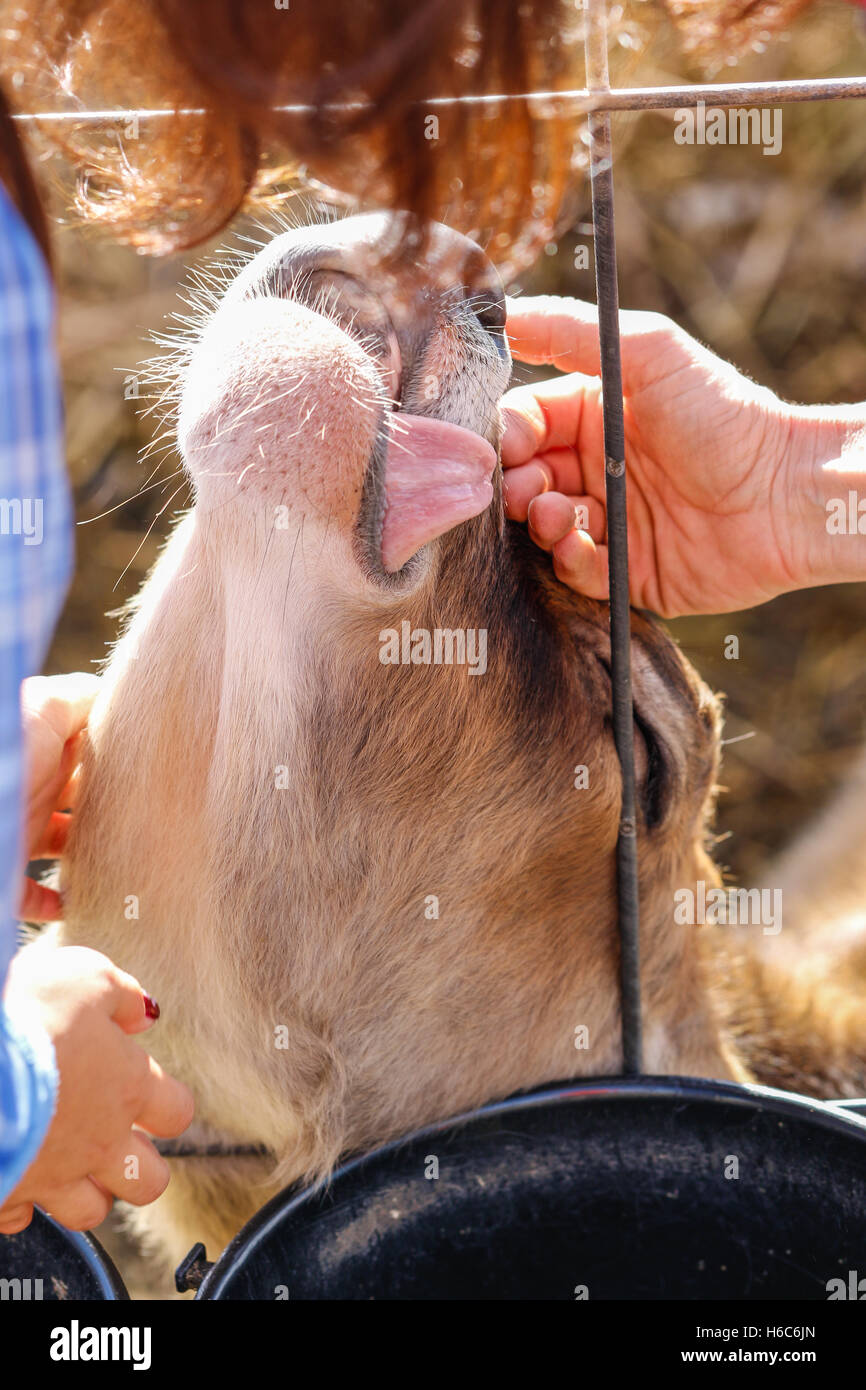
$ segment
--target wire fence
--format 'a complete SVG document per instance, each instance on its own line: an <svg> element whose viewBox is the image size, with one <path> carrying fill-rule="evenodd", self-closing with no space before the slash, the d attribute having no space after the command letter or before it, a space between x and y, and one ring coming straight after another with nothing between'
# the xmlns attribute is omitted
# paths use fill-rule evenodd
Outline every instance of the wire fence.
<svg viewBox="0 0 866 1390"><path fill-rule="evenodd" d="M413 104L424 109L457 105L496 106L518 101L547 106L555 104L560 115L589 114L596 111L646 111L697 107L703 103L721 107L838 100L866 97L866 76L731 84L706 84L611 88L606 83L583 89L430 97ZM54 111L15 113L12 119L21 122L112 124L136 117L141 120L157 120L171 117L205 115L205 109L198 107L177 108L120 108L96 110L77 109ZM274 106L277 114L310 115L316 109L304 103ZM334 112L372 110L368 103L330 103L323 109ZM598 8L595 0L590 0L589 13L594 16Z"/></svg>
<svg viewBox="0 0 866 1390"><path fill-rule="evenodd" d="M627 479L620 343L611 114L714 108L750 108L803 103L866 99L866 76L817 79L610 88L608 68L607 0L585 0L586 88L580 89L431 97L415 104L426 110L457 104L493 107L520 100L561 116L588 117L593 230L599 327L604 428L605 478L609 559L613 731L621 770L622 800L616 859L621 988L623 1074L636 1075L642 1072L641 1002L639 936L638 846L632 713L627 508ZM181 108L123 108L15 113L14 120L24 123L107 125L205 114L202 107ZM311 114L311 106L294 103L273 108L282 114ZM365 102L331 103L329 111L354 111L369 108Z"/></svg>

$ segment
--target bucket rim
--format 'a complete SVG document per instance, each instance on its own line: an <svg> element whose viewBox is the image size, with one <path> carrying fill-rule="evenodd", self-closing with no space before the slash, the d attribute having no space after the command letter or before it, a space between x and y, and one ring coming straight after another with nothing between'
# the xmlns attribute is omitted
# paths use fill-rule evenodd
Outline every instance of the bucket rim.
<svg viewBox="0 0 866 1390"><path fill-rule="evenodd" d="M236 1258L243 1251L245 1261L253 1257L258 1246L268 1238L275 1225L313 1201L341 1179L419 1140L466 1127L476 1121L549 1106L588 1104L598 1100L612 1100L617 1102L662 1100L681 1105L693 1102L733 1104L747 1110L762 1111L817 1127L866 1144L866 1115L838 1107L852 1102L829 1102L766 1086L702 1078L640 1075L635 1077L602 1077L549 1083L427 1125L349 1159L336 1168L327 1181L296 1188L289 1186L269 1200L237 1233L208 1270L195 1296L197 1300L218 1298L225 1282L234 1275Z"/></svg>

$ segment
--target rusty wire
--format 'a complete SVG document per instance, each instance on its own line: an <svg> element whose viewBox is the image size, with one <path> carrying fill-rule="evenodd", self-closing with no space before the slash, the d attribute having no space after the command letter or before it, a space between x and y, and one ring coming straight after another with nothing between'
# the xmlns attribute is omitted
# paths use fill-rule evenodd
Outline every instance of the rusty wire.
<svg viewBox="0 0 866 1390"><path fill-rule="evenodd" d="M425 98L412 104L426 109L454 105L500 105L514 100L564 107L557 114L586 114L596 111L640 111L689 108L704 103L722 107L839 100L866 97L866 77L786 80L770 82L677 85L610 89L606 81L586 89L540 91L506 94L472 94L456 97L442 96ZM155 120L182 115L205 115L204 107L184 108L118 108L98 110L70 110L14 113L13 120L24 122L104 124L128 121L132 116L144 120ZM368 102L330 103L325 109L337 111L368 109ZM283 114L310 114L313 108L302 105L275 106L274 111ZM588 0L588 13L591 18L597 11L597 0Z"/></svg>

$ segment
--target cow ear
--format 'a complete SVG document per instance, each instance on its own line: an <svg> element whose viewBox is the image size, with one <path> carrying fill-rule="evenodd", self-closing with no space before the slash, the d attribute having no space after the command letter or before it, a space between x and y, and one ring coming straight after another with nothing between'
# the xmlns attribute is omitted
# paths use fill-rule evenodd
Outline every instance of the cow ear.
<svg viewBox="0 0 866 1390"><path fill-rule="evenodd" d="M685 816L683 833L691 833L711 805L718 767L721 714L720 702L687 664L668 635L656 623L636 614L633 621L632 664L633 693L636 733L645 746L647 769L640 795L649 828L668 823L674 814Z"/></svg>

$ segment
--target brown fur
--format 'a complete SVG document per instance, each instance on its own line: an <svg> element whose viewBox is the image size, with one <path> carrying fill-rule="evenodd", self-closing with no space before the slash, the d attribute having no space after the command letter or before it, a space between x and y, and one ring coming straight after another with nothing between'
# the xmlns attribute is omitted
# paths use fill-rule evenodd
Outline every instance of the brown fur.
<svg viewBox="0 0 866 1390"><path fill-rule="evenodd" d="M199 1238L213 1257L260 1204L287 1182L324 1177L340 1157L517 1090L569 1076L615 1074L621 1066L614 858L621 790L611 730L606 608L566 591L521 528L504 522L498 479L493 508L434 542L408 578L380 585L361 577L354 554L356 500L379 418L374 389L362 411L366 366L346 339L341 367L332 335L290 304L241 302L239 321L217 322L215 343L231 360L204 356L207 393L181 425L187 461L199 480L199 500L158 563L107 673L85 753L83 787L66 870L67 923L52 938L100 947L161 1000L163 1019L146 1040L157 1059L196 1090L195 1140L267 1144L273 1159L176 1159L169 1191L141 1220L175 1261ZM864 1089L861 1006L796 984L797 963L774 953L775 940L675 922L676 890L719 879L704 848L717 771L720 708L660 626L633 614L644 1015L647 1071L768 1082L823 1096ZM490 665L482 678L459 666L382 666L376 634L406 619L415 627L486 628ZM484 390L472 405L483 339L461 360L448 322L453 411L484 428ZM275 486L300 517L285 541L263 526L263 498ZM263 439L263 463L247 489L223 492L227 463L244 479ZM255 394L270 361L282 391L273 399ZM589 767L589 787L574 788L575 766ZM295 375L309 393L302 409L291 391ZM290 768L289 787L274 786L278 765ZM423 343L442 332L438 308ZM424 913L431 894L440 902L438 919ZM574 1046L579 1026L588 1029L588 1048ZM234 368L253 359L246 386Z"/></svg>

